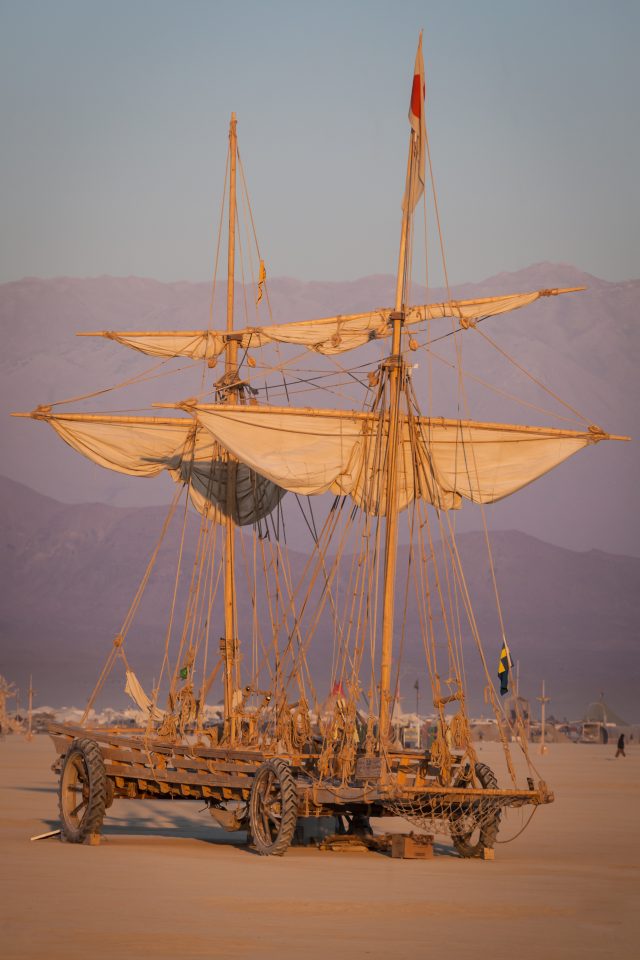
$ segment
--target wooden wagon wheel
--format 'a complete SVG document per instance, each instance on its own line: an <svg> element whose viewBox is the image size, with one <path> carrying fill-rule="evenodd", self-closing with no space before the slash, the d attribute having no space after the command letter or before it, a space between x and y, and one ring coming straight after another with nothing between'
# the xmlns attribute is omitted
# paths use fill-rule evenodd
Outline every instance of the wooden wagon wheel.
<svg viewBox="0 0 640 960"><path fill-rule="evenodd" d="M452 811L450 815L452 841L455 849L463 858L481 857L484 848L492 848L496 841L500 825L501 811L497 804L486 807L487 801L478 800L475 804L472 800L464 804L464 808ZM498 789L498 783L493 771L485 764L478 762L475 766L475 776L482 789ZM466 781L457 785L467 785Z"/></svg>
<svg viewBox="0 0 640 960"><path fill-rule="evenodd" d="M81 843L100 833L107 803L107 779L104 763L99 747L95 741L84 738L72 741L63 760L59 786L59 807L62 838L68 842Z"/></svg>
<svg viewBox="0 0 640 960"><path fill-rule="evenodd" d="M258 854L282 856L293 840L298 814L298 800L295 780L288 764L283 759L275 758L262 764L255 775L251 791L249 806L249 823L253 844Z"/></svg>

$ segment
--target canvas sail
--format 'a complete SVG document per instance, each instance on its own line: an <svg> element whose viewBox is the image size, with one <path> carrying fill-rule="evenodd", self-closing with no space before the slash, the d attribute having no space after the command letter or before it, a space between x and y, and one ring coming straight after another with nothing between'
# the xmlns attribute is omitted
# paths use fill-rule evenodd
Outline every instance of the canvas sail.
<svg viewBox="0 0 640 960"><path fill-rule="evenodd" d="M98 465L130 476L153 477L165 470L177 484L188 484L191 501L199 512L217 521L230 514L235 523L241 526L257 522L272 512L286 492L244 464L229 463L227 454L207 431L201 429L194 420L183 418L125 417L81 414L38 414L37 418L46 420L62 439L77 451ZM233 495L228 503L226 484L233 473Z"/></svg>
<svg viewBox="0 0 640 960"><path fill-rule="evenodd" d="M301 346L323 355L341 354L363 345L371 340L389 338L392 332L391 308L383 308L369 312L331 317L321 319L245 328L234 332L233 337L243 350L262 347L270 343L280 343ZM227 338L226 332L210 330L189 331L161 331L137 332L111 331L85 335L103 336L149 355L168 358L187 357L196 360L214 360L224 351ZM558 288L495 297L445 301L410 307L406 312L404 326L411 326L430 319L453 318L458 320L461 326L466 327L485 317L500 315L527 306L542 297L574 292L583 288Z"/></svg>
<svg viewBox="0 0 640 960"><path fill-rule="evenodd" d="M162 721L166 715L165 712L157 708L144 690L137 676L131 669L126 668L126 676L125 693L133 700L142 712L148 715L153 721Z"/></svg>
<svg viewBox="0 0 640 960"><path fill-rule="evenodd" d="M369 514L386 514L386 457L388 420L385 415L338 411L295 411L290 408L211 406L199 405L194 409L200 423L239 460L280 487L306 496L328 492L349 496ZM424 417L412 418L405 415L400 419L400 455L398 459L397 502L401 510L417 497L445 510L459 507L463 498L476 503L492 503L518 491L584 447L606 436L593 431L583 432Z"/></svg>

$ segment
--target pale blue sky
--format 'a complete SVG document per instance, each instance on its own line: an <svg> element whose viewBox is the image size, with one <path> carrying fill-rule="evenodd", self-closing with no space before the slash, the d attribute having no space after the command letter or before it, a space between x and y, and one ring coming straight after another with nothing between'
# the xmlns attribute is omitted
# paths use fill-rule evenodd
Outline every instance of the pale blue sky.
<svg viewBox="0 0 640 960"><path fill-rule="evenodd" d="M564 261L612 281L639 276L640 139L638 126L640 5L636 0L441 0L374 0L171 2L164 0L4 0L0 5L0 93L2 132L0 281L36 276L142 275L164 280L204 280L210 276L230 112L235 110L259 237L270 274L332 281L394 271L405 160L408 97L418 31L423 27L428 93L428 122L452 282L475 280L541 260Z"/></svg>

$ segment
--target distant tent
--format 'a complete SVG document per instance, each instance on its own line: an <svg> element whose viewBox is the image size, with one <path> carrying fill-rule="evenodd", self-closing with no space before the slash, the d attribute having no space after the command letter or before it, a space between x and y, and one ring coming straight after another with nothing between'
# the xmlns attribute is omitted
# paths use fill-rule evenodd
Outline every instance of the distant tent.
<svg viewBox="0 0 640 960"><path fill-rule="evenodd" d="M607 724L613 724L619 726L628 726L627 722L620 717L614 710L610 708L603 698L598 701L590 704L583 718L583 722L591 722Z"/></svg>

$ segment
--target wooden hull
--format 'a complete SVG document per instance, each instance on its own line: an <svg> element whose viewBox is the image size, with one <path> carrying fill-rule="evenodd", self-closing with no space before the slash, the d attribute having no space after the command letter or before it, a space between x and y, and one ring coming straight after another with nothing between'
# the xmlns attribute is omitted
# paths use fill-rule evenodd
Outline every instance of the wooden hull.
<svg viewBox="0 0 640 960"><path fill-rule="evenodd" d="M254 777L263 763L275 757L287 761L296 779L299 817L312 817L349 812L365 813L370 816L411 814L415 809L431 810L434 817L441 816L446 804L493 800L499 807L549 803L554 797L541 782L535 790L507 790L444 786L429 774L428 759L423 752L407 750L390 756L391 773L383 778L373 765L345 782L319 777L314 770L319 755L310 753L285 755L248 748L238 749L184 742L171 744L149 738L141 731L127 734L66 724L53 724L48 728L58 754L57 769L70 744L77 738L87 738L97 742L110 784L110 798L149 799L198 799L212 805L233 801L249 802Z"/></svg>

